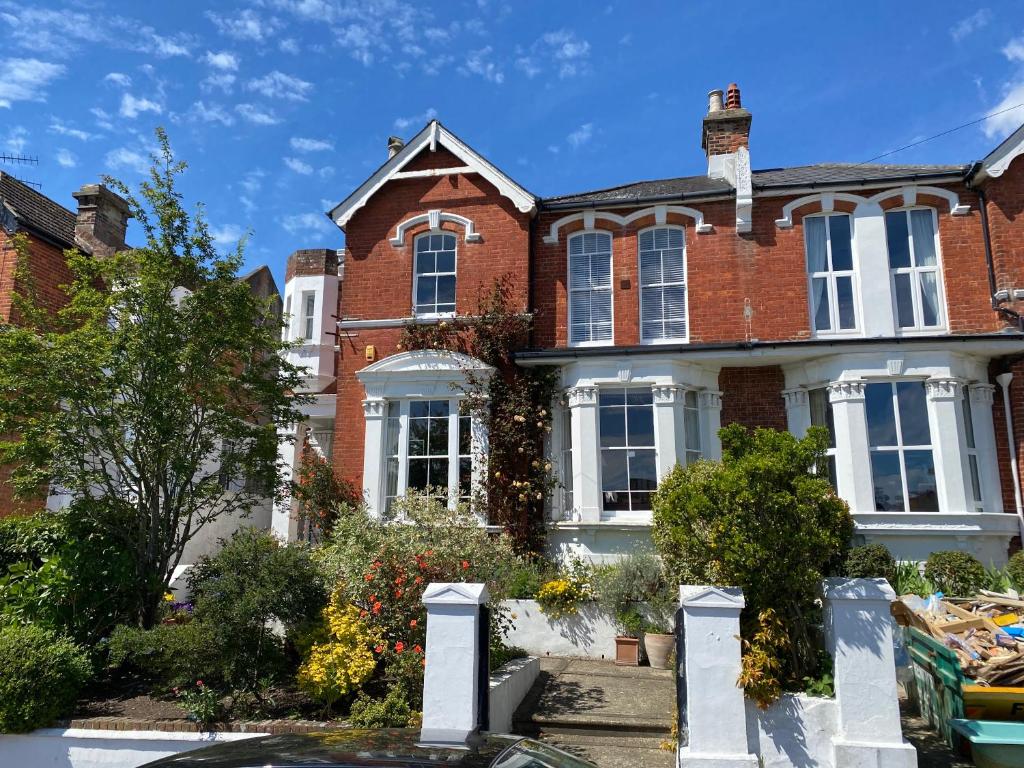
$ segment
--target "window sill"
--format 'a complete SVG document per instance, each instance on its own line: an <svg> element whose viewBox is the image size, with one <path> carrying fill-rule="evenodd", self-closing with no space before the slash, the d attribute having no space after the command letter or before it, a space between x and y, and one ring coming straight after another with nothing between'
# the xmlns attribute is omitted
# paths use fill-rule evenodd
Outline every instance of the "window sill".
<svg viewBox="0 0 1024 768"><path fill-rule="evenodd" d="M676 338L654 339L641 339L641 345L648 346L670 345L687 344L689 343L689 337L674 337Z"/></svg>
<svg viewBox="0 0 1024 768"><path fill-rule="evenodd" d="M614 347L615 343L613 339L606 340L583 342L568 342L568 348L609 347Z"/></svg>
<svg viewBox="0 0 1024 768"><path fill-rule="evenodd" d="M890 532L896 534L914 535L928 532L952 535L991 535L1014 536L1018 534L1020 529L1018 518L1014 513L978 512L967 511L954 513L928 512L853 512L857 533L879 533Z"/></svg>

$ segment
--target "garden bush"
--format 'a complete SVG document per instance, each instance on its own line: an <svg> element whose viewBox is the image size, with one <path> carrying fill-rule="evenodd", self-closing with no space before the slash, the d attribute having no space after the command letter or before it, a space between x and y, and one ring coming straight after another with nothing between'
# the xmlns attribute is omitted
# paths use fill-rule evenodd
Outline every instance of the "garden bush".
<svg viewBox="0 0 1024 768"><path fill-rule="evenodd" d="M850 578L885 578L892 584L895 577L896 567L895 559L884 545L877 543L853 547L845 559L843 574Z"/></svg>
<svg viewBox="0 0 1024 768"><path fill-rule="evenodd" d="M413 710L409 702L405 688L401 685L391 686L383 698L375 699L361 692L351 706L349 717L350 724L359 728L376 729L409 727L413 720Z"/></svg>
<svg viewBox="0 0 1024 768"><path fill-rule="evenodd" d="M116 627L107 642L108 662L111 669L123 675L133 675L154 684L161 694L176 688L183 688L203 679L208 686L218 688L223 686L221 654L217 646L217 637L209 626L199 621L178 624L160 624L149 630L128 626Z"/></svg>
<svg viewBox="0 0 1024 768"><path fill-rule="evenodd" d="M41 627L10 625L0 628L0 732L12 733L25 732L48 725L71 708L93 671L85 651L69 639Z"/></svg>
<svg viewBox="0 0 1024 768"><path fill-rule="evenodd" d="M739 586L744 590L745 607L741 615L742 634L752 642L743 651L753 659L757 653L779 661L776 677L786 689L799 690L804 677L818 676L821 612L816 602L823 577L840 573L854 527L848 508L817 468L826 465L827 431L814 426L803 439L767 428L750 432L737 424L721 429L723 462L700 461L683 467L678 465L661 483L654 497L654 540L673 584L683 583ZM759 649L755 635L760 632L763 639L777 635L773 624L777 620L791 645L782 653L774 641ZM747 680L757 679L756 670L747 668Z"/></svg>
<svg viewBox="0 0 1024 768"><path fill-rule="evenodd" d="M15 563L26 563L35 568L41 566L46 558L53 554L64 539L63 517L54 513L0 518L0 575Z"/></svg>
<svg viewBox="0 0 1024 768"><path fill-rule="evenodd" d="M1024 591L1024 551L1019 551L1010 557L1007 566L1007 574L1014 588L1019 591Z"/></svg>
<svg viewBox="0 0 1024 768"><path fill-rule="evenodd" d="M933 552L928 558L925 565L924 576L936 589L951 597L972 597L984 586L986 577L985 568L977 558L966 552L952 550Z"/></svg>
<svg viewBox="0 0 1024 768"><path fill-rule="evenodd" d="M641 550L630 554L613 565L596 569L594 580L598 604L613 617L620 632L628 636L638 637L644 631L666 633L671 632L675 610L676 590L669 581L658 557L652 552Z"/></svg>

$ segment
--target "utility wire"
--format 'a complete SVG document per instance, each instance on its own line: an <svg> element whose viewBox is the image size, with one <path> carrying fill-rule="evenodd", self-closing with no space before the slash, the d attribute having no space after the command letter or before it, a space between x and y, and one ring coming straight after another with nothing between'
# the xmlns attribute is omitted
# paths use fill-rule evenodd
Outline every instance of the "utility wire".
<svg viewBox="0 0 1024 768"><path fill-rule="evenodd" d="M858 165L863 165L919 145L982 122L986 120L1024 106L1024 102L986 115L982 117L947 130L934 135L884 153L870 159L857 164Z"/></svg>

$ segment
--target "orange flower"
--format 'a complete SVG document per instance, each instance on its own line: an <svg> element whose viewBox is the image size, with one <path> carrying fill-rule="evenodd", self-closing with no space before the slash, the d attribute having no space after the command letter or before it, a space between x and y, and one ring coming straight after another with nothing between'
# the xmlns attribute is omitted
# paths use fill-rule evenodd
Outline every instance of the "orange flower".
<svg viewBox="0 0 1024 768"><path fill-rule="evenodd" d="M418 625L418 620L416 619L412 619L409 623L410 628L414 628Z"/></svg>
<svg viewBox="0 0 1024 768"><path fill-rule="evenodd" d="M404 592L400 589L396 589L394 594L396 598L400 598Z"/></svg>
<svg viewBox="0 0 1024 768"><path fill-rule="evenodd" d="M382 654L384 650L384 646L382 645L379 645L375 646L374 651L378 654Z"/></svg>
<svg viewBox="0 0 1024 768"><path fill-rule="evenodd" d="M380 613L380 612L382 608L382 604L379 602L375 602L372 607L372 610L375 615Z"/></svg>
<svg viewBox="0 0 1024 768"><path fill-rule="evenodd" d="M422 647L418 644L414 645L413 650L416 654L421 654L423 651Z"/></svg>
<svg viewBox="0 0 1024 768"><path fill-rule="evenodd" d="M377 598L376 594L371 594L369 597L369 601L372 603L377 602Z"/></svg>
<svg viewBox="0 0 1024 768"><path fill-rule="evenodd" d="M461 564L463 570L467 570L469 568L470 564L467 560L463 560Z"/></svg>
<svg viewBox="0 0 1024 768"><path fill-rule="evenodd" d="M414 584L421 584L423 580L421 576L416 576L414 580Z"/></svg>
<svg viewBox="0 0 1024 768"><path fill-rule="evenodd" d="M363 610L360 610L360 618L364 618L368 615L368 611L365 610L365 609L361 609Z"/></svg>
<svg viewBox="0 0 1024 768"><path fill-rule="evenodd" d="M369 583L370 582L372 582L374 578L373 574L369 573L364 576L365 581Z"/></svg>
<svg viewBox="0 0 1024 768"><path fill-rule="evenodd" d="M401 654L405 649L405 645L402 641L398 641L395 645L395 652Z"/></svg>

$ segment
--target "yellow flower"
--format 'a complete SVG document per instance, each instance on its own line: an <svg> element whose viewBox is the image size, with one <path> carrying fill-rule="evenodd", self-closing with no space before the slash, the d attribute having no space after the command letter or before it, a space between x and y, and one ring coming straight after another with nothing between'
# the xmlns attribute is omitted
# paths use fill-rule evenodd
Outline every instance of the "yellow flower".
<svg viewBox="0 0 1024 768"><path fill-rule="evenodd" d="M174 602L175 599L173 594L170 592L165 592L163 596L163 600L166 602Z"/></svg>
<svg viewBox="0 0 1024 768"><path fill-rule="evenodd" d="M320 636L327 635L319 642L314 642L298 672L297 681L300 688L316 698L330 704L340 699L366 682L374 672L377 663L372 650L374 638L360 618L360 611L354 606L341 604L340 594L335 594L327 608L323 612L323 625Z"/></svg>

